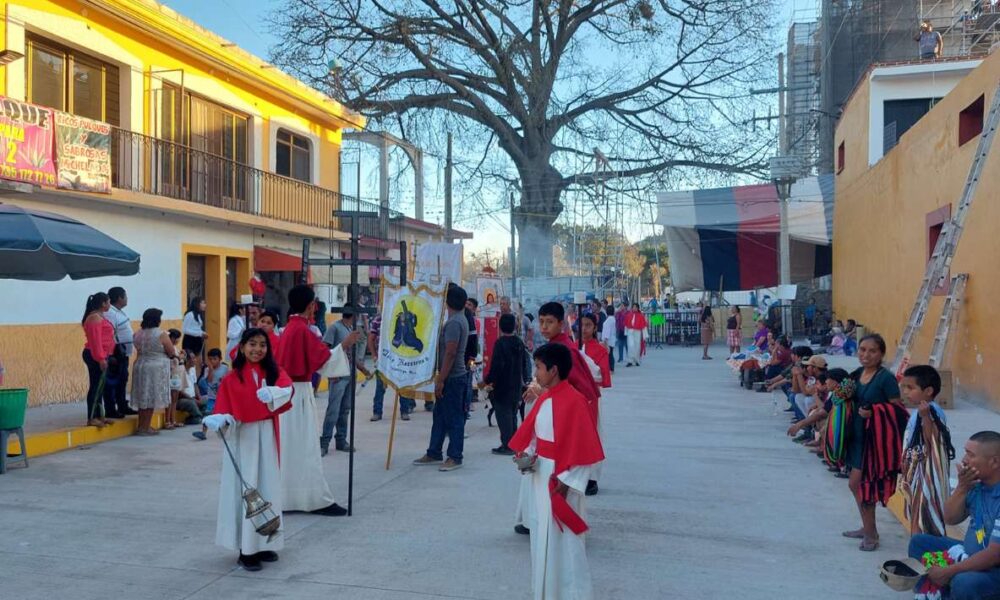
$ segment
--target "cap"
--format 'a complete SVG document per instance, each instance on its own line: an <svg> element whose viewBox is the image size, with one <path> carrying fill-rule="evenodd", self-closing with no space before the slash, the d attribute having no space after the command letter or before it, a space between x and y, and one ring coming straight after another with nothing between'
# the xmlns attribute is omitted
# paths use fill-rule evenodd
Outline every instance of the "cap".
<svg viewBox="0 0 1000 600"><path fill-rule="evenodd" d="M826 369L828 365L826 360L821 356L815 355L800 363L804 366L811 366L822 369Z"/></svg>
<svg viewBox="0 0 1000 600"><path fill-rule="evenodd" d="M894 560L886 561L881 567L879 575L881 580L888 586L896 591L909 591L913 589L920 577L927 573L927 568L919 560L912 558L907 558L902 560Z"/></svg>

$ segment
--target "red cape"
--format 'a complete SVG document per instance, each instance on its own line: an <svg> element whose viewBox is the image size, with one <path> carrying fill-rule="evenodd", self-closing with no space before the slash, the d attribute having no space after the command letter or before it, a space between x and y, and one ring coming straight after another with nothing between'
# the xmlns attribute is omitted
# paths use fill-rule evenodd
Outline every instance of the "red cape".
<svg viewBox="0 0 1000 600"><path fill-rule="evenodd" d="M647 321L644 315L639 311L630 311L626 313L625 324L626 329L636 329L641 330L647 328Z"/></svg>
<svg viewBox="0 0 1000 600"><path fill-rule="evenodd" d="M535 437L535 423L540 406L548 399L552 402L553 424L555 442L539 453L556 462L552 478L549 483L553 512L558 524L568 526L576 535L588 530L585 521L575 513L564 497L554 493L556 476L575 467L590 465L603 461L605 457L595 423L589 416L586 398L567 381L561 382L544 393L536 400L531 410L508 444L515 451L524 452ZM538 447L545 446L545 440L538 440ZM547 456L550 451L555 456Z"/></svg>
<svg viewBox="0 0 1000 600"><path fill-rule="evenodd" d="M280 367L286 371L294 382L310 382L312 375L322 367L331 356L331 350L309 329L309 325L306 319L299 315L292 315L281 335L280 351L277 357Z"/></svg>
<svg viewBox="0 0 1000 600"><path fill-rule="evenodd" d="M265 372L258 365L246 363L239 373L232 371L224 376L220 384L213 412L217 414L231 414L238 422L247 423L272 419L277 449L280 447L278 415L290 409L292 405L291 400L273 412L257 398L257 390L267 385ZM284 371L279 370L279 377L274 386L283 387L292 387L292 381Z"/></svg>
<svg viewBox="0 0 1000 600"><path fill-rule="evenodd" d="M562 333L551 339L548 343L558 343L567 347L571 352L573 364L567 381L585 397L590 408L595 424L597 423L598 405L600 394L600 389L590 373L590 369L576 345L566 334Z"/></svg>
<svg viewBox="0 0 1000 600"><path fill-rule="evenodd" d="M600 369L602 380L599 387L606 388L610 388L612 384L608 349L594 338L589 341L584 343L584 352L597 364Z"/></svg>

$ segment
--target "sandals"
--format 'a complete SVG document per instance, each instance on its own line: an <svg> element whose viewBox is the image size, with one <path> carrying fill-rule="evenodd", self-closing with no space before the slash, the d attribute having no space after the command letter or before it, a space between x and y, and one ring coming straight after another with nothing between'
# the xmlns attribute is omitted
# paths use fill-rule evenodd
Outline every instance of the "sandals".
<svg viewBox="0 0 1000 600"><path fill-rule="evenodd" d="M879 546L879 539L872 539L864 538L859 546L859 550L863 552L872 552L877 550Z"/></svg>
<svg viewBox="0 0 1000 600"><path fill-rule="evenodd" d="M103 420L94 418L96 419L91 419L87 421L87 426L91 426L95 427L99 429L103 428L107 424Z"/></svg>
<svg viewBox="0 0 1000 600"><path fill-rule="evenodd" d="M167 430L172 430L176 428L176 426L172 423L165 423L162 428L162 429Z"/></svg>
<svg viewBox="0 0 1000 600"><path fill-rule="evenodd" d="M136 430L134 435L142 437L145 437L159 435L158 431L151 429L147 430Z"/></svg>
<svg viewBox="0 0 1000 600"><path fill-rule="evenodd" d="M862 527L862 529L847 531L842 532L842 536L846 538L857 539L865 539L864 530Z"/></svg>

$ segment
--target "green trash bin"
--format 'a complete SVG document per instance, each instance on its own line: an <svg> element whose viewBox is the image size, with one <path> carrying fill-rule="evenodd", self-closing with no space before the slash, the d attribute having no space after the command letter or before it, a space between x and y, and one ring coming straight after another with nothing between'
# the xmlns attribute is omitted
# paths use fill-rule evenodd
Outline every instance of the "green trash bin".
<svg viewBox="0 0 1000 600"><path fill-rule="evenodd" d="M7 429L15 429L23 427L28 400L28 394L29 390L26 388L13 388L9 389L0 389L0 430Z"/></svg>

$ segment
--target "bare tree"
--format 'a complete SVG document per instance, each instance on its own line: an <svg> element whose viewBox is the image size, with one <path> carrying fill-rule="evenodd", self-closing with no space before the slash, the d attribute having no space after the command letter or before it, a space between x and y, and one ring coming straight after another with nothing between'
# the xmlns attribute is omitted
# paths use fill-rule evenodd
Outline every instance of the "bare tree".
<svg viewBox="0 0 1000 600"><path fill-rule="evenodd" d="M754 136L738 123L749 110L748 83L762 78L764 60L770 65L770 27L775 0L338 0L286 0L272 18L280 42L271 52L274 63L316 86L330 91L351 108L405 135L431 131L441 137L441 120L466 128L471 144L484 153L468 176L492 175L508 181L520 191L521 203L515 213L522 256L531 256L540 264L551 264L553 224L562 211L561 195L569 188L615 178L622 191L642 191L681 170L725 174L760 174L769 140ZM598 169L591 160L599 147L612 169ZM496 169L490 154L501 154L511 170Z"/></svg>

